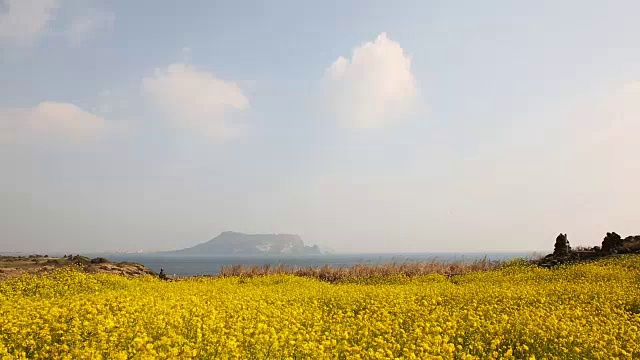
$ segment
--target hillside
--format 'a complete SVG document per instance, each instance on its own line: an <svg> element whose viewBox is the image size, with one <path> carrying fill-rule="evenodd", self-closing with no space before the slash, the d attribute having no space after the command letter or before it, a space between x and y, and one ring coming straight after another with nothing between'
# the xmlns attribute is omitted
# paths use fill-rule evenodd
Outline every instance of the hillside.
<svg viewBox="0 0 640 360"><path fill-rule="evenodd" d="M221 255L282 255L286 254L307 255L314 255L323 253L317 246L306 246L299 235L287 234L246 234L237 232L227 231L206 242L192 247L170 252L168 253L177 254Z"/></svg>

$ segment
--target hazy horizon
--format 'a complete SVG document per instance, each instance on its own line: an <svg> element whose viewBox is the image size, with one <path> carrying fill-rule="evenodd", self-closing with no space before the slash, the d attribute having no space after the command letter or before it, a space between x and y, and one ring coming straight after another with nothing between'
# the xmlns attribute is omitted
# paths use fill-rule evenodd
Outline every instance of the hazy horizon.
<svg viewBox="0 0 640 360"><path fill-rule="evenodd" d="M640 234L636 204L640 204L640 42L639 1L518 1L364 1L282 2L43 0L0 0L0 186L0 252L90 252L180 249L204 242L224 231L299 234L306 243L330 247L341 253L476 252L550 250L558 233L567 233L571 245L598 245L610 230L624 236Z"/></svg>

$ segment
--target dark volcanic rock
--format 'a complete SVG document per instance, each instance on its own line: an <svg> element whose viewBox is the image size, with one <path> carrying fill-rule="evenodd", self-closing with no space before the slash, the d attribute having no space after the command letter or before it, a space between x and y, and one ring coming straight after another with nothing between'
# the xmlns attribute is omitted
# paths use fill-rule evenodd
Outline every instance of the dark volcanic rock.
<svg viewBox="0 0 640 360"><path fill-rule="evenodd" d="M569 243L568 239L566 234L559 234L554 245L554 250L553 255L557 257L559 257L568 256L571 249Z"/></svg>
<svg viewBox="0 0 640 360"><path fill-rule="evenodd" d="M614 232L610 232L612 233L607 233L607 234L603 240L602 245L602 251L616 252L623 244L623 241L621 236Z"/></svg>
<svg viewBox="0 0 640 360"><path fill-rule="evenodd" d="M532 262L539 266L548 268L570 262L590 260L618 254L635 254L640 253L640 236L629 236L623 239L618 233L612 232L607 234L602 243L602 247L596 246L590 248L580 247L576 250L572 250L566 235L561 233L556 239L554 246L554 252L547 255L543 258Z"/></svg>

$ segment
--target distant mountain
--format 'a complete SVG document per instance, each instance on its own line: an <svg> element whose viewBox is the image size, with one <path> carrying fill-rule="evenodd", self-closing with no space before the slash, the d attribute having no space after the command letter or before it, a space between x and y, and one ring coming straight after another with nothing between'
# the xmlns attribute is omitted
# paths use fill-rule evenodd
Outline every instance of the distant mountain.
<svg viewBox="0 0 640 360"><path fill-rule="evenodd" d="M218 255L268 255L291 254L306 255L323 254L318 246L306 246L299 235L285 234L246 234L237 232L227 231L206 242L192 247L169 252L173 254L195 254Z"/></svg>

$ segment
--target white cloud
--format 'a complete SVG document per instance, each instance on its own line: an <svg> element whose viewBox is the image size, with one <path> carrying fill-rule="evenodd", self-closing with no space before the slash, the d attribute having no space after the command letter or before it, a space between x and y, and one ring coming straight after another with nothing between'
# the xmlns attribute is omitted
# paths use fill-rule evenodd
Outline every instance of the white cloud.
<svg viewBox="0 0 640 360"><path fill-rule="evenodd" d="M115 20L115 15L111 12L107 11L89 10L84 14L76 16L72 19L70 24L66 32L67 39L72 45L76 46L92 36L99 31L109 29L112 27Z"/></svg>
<svg viewBox="0 0 640 360"><path fill-rule="evenodd" d="M3 0L2 5L6 10L0 14L0 39L4 38L19 42L29 43L42 33L53 18L55 12L59 5L57 0Z"/></svg>
<svg viewBox="0 0 640 360"><path fill-rule="evenodd" d="M236 83L222 80L212 73L199 71L189 64L177 63L169 65L166 69L156 69L154 76L143 79L143 91L154 104L169 117L172 122L178 126L197 129L213 138L224 138L234 135L239 129L238 125L231 122L230 112L249 109L249 101L240 88Z"/></svg>
<svg viewBox="0 0 640 360"><path fill-rule="evenodd" d="M75 105L68 103L45 101L32 108L20 109L8 109L0 110L0 143L19 141L25 137L62 137L66 139L81 140L87 140L99 136L106 128L105 120L101 117L83 110Z"/></svg>
<svg viewBox="0 0 640 360"><path fill-rule="evenodd" d="M417 88L415 79L411 70L411 60L405 53L400 44L388 38L386 33L382 33L372 42L368 42L354 49L351 58L338 57L326 72L324 80L330 107L341 124L348 126L362 128L371 128L382 127L400 119L410 110L417 96Z"/></svg>

